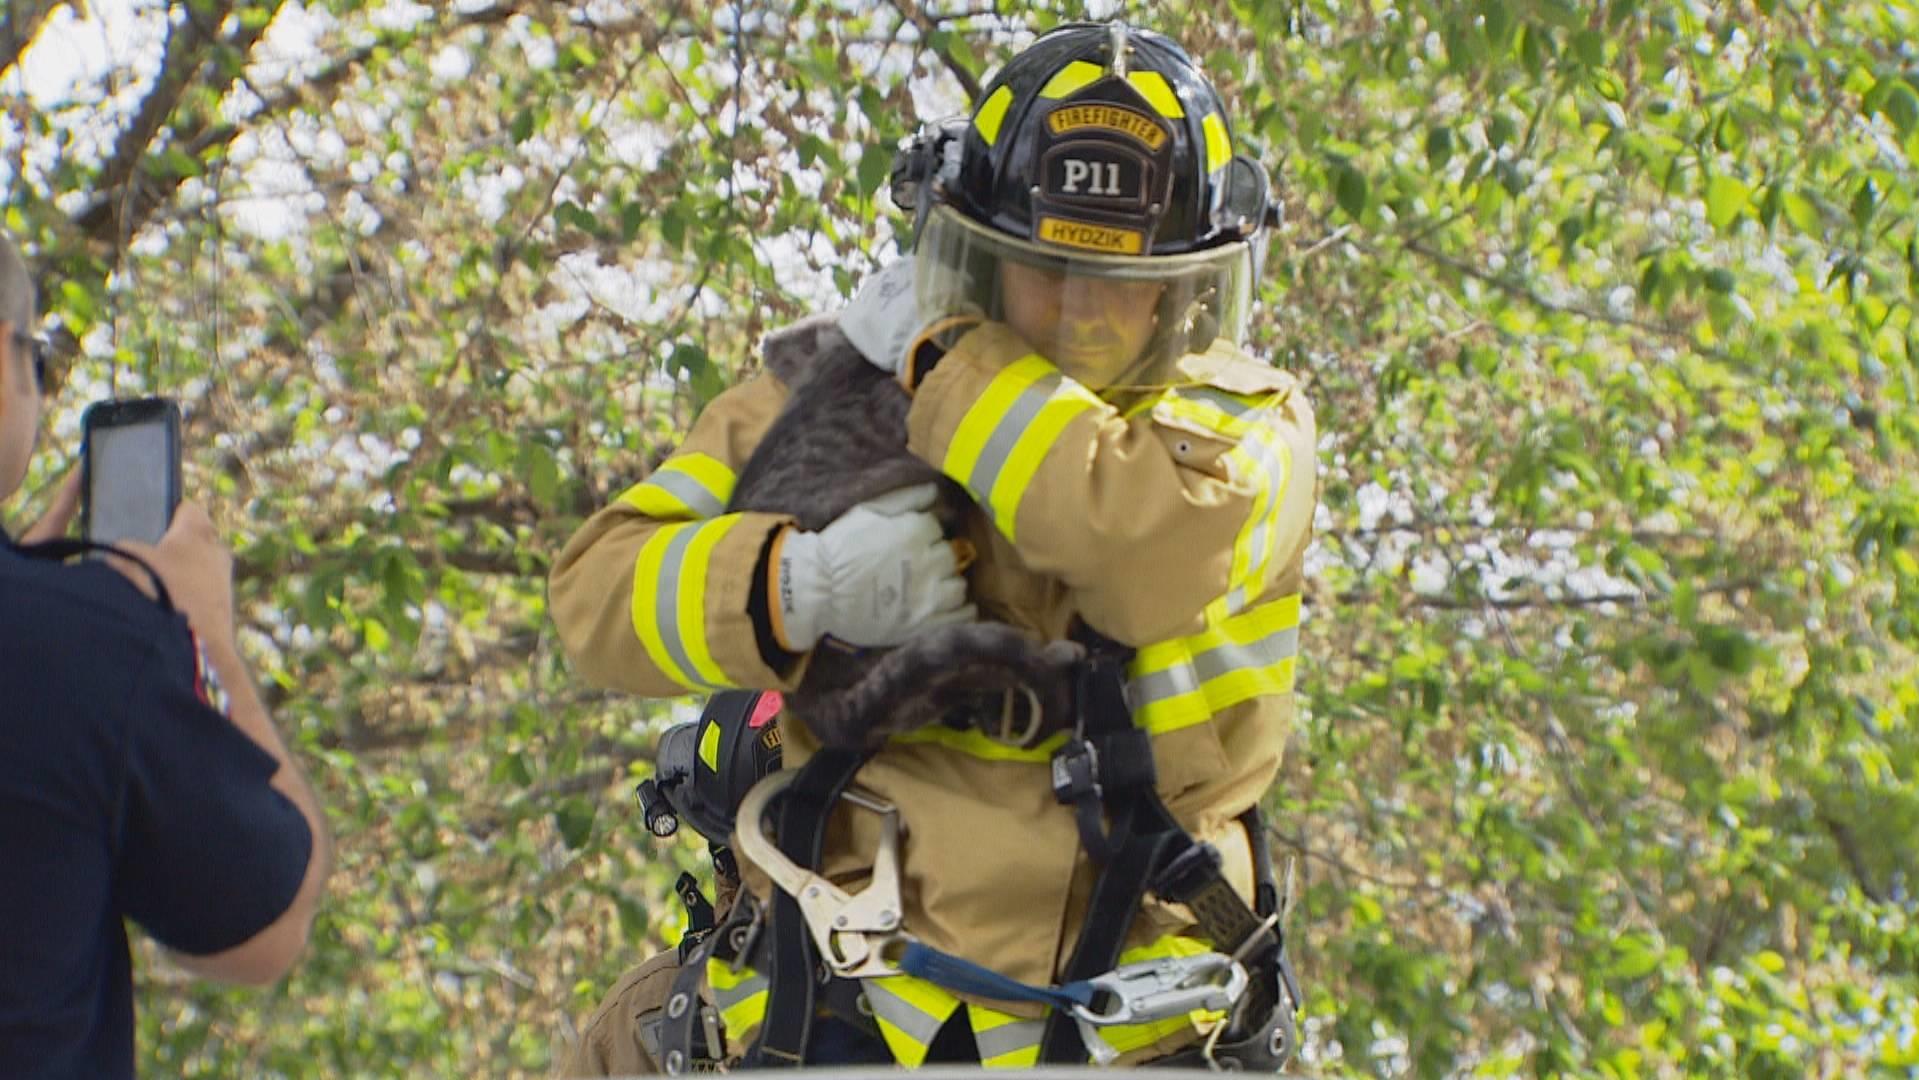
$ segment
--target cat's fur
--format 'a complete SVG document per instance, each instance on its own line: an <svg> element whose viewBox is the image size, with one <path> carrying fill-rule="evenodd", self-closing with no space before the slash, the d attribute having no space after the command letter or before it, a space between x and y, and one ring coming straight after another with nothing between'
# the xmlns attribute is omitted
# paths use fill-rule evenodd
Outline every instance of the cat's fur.
<svg viewBox="0 0 1919 1080"><path fill-rule="evenodd" d="M818 532L857 504L902 488L933 481L940 489L934 511L949 537L957 535L971 502L963 489L906 450L909 397L895 379L863 359L829 317L816 317L769 336L763 347L764 364L790 388L792 395L741 472L727 509L786 513L796 516L801 528ZM1040 704L1045 730L1058 730L1070 706L1072 666L1084 651L1070 641L1042 644L1009 625L984 621L926 630L896 648L850 651L825 641L815 648L799 688L786 696L787 704L827 746L876 749L888 736L960 717L998 717L1009 690L1029 689Z"/></svg>

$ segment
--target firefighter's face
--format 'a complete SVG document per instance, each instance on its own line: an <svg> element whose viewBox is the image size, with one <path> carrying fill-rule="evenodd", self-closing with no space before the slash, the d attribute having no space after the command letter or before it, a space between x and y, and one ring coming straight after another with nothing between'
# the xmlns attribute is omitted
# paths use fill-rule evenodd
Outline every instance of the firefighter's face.
<svg viewBox="0 0 1919 1080"><path fill-rule="evenodd" d="M1107 388L1132 368L1154 333L1163 282L1124 281L1078 276L1006 260L1001 264L999 279L1005 321L1043 356L1072 378L1095 390Z"/></svg>

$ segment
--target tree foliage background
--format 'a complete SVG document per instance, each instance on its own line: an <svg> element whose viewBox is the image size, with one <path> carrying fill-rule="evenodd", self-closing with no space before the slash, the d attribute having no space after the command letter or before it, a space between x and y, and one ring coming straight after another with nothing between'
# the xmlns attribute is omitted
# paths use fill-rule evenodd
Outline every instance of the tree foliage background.
<svg viewBox="0 0 1919 1080"><path fill-rule="evenodd" d="M1919 149L1919 12L1910 1L1172 0L1099 6L1183 38L1233 102L1241 141L1260 146L1283 184L1289 223L1272 239L1257 345L1308 378L1322 419L1322 510L1305 626L1301 721L1270 804L1275 852L1300 860L1293 938L1311 998L1302 1070L1323 1075L1839 1076L1919 1070L1919 931L1913 894L1919 772L1919 340L1914 158ZM544 570L578 520L648 471L768 328L833 301L890 250L897 214L875 190L914 119L953 112L1010 49L1081 8L1069 3L360 3L7 3L0 53L5 222L39 266L64 378L19 525L75 452L79 409L106 393L169 392L188 405L188 487L237 538L244 643L331 809L341 866L306 964L267 996L193 987L142 950L139 1047L147 1075L537 1075L617 973L678 933L669 881L701 852L648 840L628 800L660 730L690 706L600 695L570 679L543 611ZM95 46L86 14L139 31L50 99L25 74Z"/></svg>

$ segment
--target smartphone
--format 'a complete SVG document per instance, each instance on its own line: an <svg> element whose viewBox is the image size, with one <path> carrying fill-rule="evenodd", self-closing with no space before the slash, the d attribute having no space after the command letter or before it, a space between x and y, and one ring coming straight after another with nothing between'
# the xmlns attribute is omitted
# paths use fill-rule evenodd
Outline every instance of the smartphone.
<svg viewBox="0 0 1919 1080"><path fill-rule="evenodd" d="M176 404L167 398L100 401L89 406L83 416L82 531L88 541L110 544L124 539L156 544L166 532L181 496L181 414Z"/></svg>

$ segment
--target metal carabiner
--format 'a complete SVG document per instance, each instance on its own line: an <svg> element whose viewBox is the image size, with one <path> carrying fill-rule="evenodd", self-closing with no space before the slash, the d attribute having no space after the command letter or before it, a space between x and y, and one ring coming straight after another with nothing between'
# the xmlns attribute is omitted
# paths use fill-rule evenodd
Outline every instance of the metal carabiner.
<svg viewBox="0 0 1919 1080"><path fill-rule="evenodd" d="M885 955L889 946L912 939L900 930L902 916L898 850L901 829L896 805L849 789L840 798L882 816L882 835L867 888L851 895L824 877L790 861L764 832L764 813L771 801L796 779L797 770L778 770L766 776L749 791L741 804L736 821L740 854L762 869L779 888L794 897L828 967L842 977L880 977L898 974L898 969Z"/></svg>
<svg viewBox="0 0 1919 1080"><path fill-rule="evenodd" d="M1106 996L1109 1007L1102 1009L1076 1004L1072 1008L1077 1018L1093 1025L1103 1026L1149 1022L1184 1015L1196 1010L1229 1011L1248 988L1249 978L1243 966L1231 958L1215 951L1184 957L1171 957L1125 965L1087 981L1095 992Z"/></svg>

